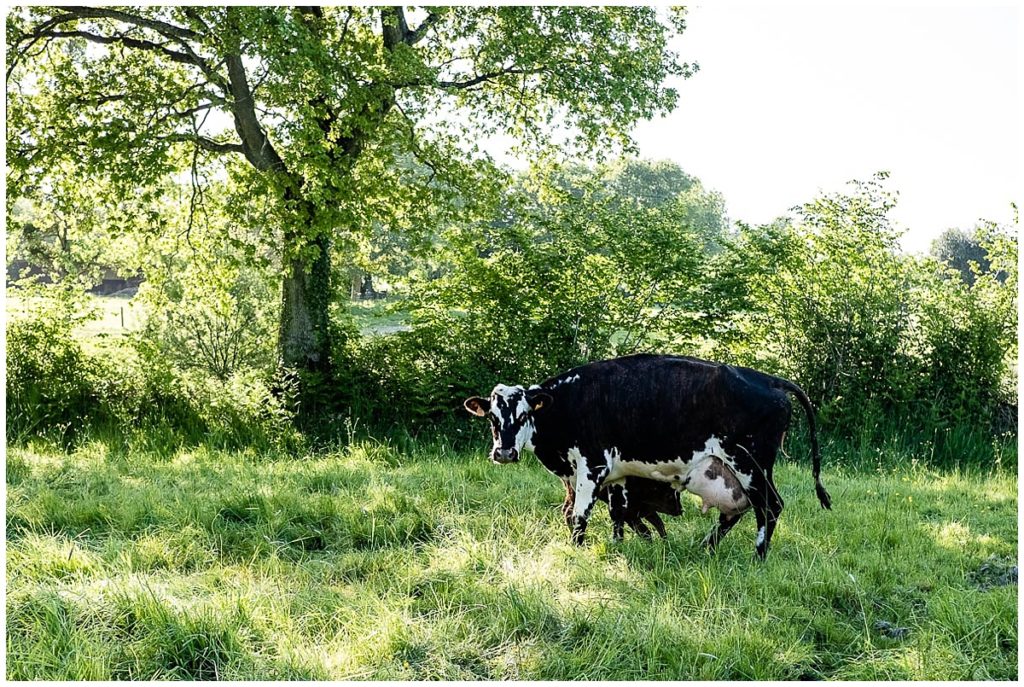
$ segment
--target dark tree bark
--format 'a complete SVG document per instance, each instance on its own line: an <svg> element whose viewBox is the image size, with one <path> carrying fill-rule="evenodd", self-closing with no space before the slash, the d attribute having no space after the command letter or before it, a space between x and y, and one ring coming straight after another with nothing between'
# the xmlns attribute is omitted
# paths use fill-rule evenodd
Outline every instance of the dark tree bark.
<svg viewBox="0 0 1024 687"><path fill-rule="evenodd" d="M330 369L332 339L329 318L329 309L333 296L333 286L331 276L330 243L328 237L321 235L315 244L319 251L318 256L309 264L297 259L288 260L282 285L282 308L279 335L280 360L285 366L318 371L326 371Z"/></svg>

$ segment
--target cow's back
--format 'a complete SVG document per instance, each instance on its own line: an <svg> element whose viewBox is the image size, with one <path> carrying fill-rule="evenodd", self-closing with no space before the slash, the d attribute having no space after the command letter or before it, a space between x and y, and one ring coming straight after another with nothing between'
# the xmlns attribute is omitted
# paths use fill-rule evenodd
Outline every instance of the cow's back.
<svg viewBox="0 0 1024 687"><path fill-rule="evenodd" d="M641 354L584 365L546 381L542 386L551 393L553 401L543 414L538 414L536 443L558 445L561 451L571 447L617 448L623 455L653 460L674 458L683 452L699 450L710 435L739 439L754 427L783 432L789 420L790 408L786 394L772 384L773 378L753 370L679 356L662 356Z"/></svg>

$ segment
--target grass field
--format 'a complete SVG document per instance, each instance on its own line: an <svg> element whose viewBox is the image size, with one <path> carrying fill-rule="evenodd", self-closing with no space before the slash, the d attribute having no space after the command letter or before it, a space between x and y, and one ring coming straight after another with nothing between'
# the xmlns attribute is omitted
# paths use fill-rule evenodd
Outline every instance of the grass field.
<svg viewBox="0 0 1024 687"><path fill-rule="evenodd" d="M398 444L364 441L302 457L196 448L174 450L96 440L66 454L40 443L9 449L7 464L7 677L13 679L259 678L466 679L1015 679L1018 673L1017 586L1004 584L1017 556L1017 476L1012 473L933 472L908 464L895 471L850 471L825 455L824 479L835 500L832 513L817 505L807 464L780 464L776 479L787 503L766 564L752 562L754 524L749 515L710 557L698 544L714 520L688 501L684 516L670 520L668 540L611 542L607 513L596 513L586 547L572 547L559 514L562 487L531 458L513 467L491 465L482 455L411 440Z"/></svg>

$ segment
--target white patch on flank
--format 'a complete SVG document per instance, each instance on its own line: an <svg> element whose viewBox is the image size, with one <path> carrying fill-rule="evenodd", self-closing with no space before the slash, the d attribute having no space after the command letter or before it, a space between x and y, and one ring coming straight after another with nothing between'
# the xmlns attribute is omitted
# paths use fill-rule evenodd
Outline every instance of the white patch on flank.
<svg viewBox="0 0 1024 687"><path fill-rule="evenodd" d="M766 532L764 527L759 528L755 544L756 546L760 546L764 543L765 539Z"/></svg>
<svg viewBox="0 0 1024 687"><path fill-rule="evenodd" d="M583 458L579 448L574 446L567 451L568 459L573 471L572 479L575 484L578 465L579 466L583 462Z"/></svg>
<svg viewBox="0 0 1024 687"><path fill-rule="evenodd" d="M551 387L553 389L564 384L574 383L580 379L580 375L577 374L570 377L556 381Z"/></svg>
<svg viewBox="0 0 1024 687"><path fill-rule="evenodd" d="M673 460L654 462L643 462L636 460L627 460L617 459L615 466L610 466L609 480L617 480L627 476L635 476L672 482L679 481L685 481L695 463L708 456L715 456L732 466L732 459L723 450L719 437L711 436L706 440L704 448L694 452L690 459L680 456ZM736 474L740 478L743 484L743 476ZM750 482L748 477L744 487Z"/></svg>

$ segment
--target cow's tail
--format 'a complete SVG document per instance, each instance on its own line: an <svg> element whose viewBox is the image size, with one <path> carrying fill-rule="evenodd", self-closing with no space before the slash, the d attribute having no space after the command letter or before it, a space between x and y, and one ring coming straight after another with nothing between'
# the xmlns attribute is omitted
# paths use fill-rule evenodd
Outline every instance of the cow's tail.
<svg viewBox="0 0 1024 687"><path fill-rule="evenodd" d="M803 407L807 416L809 428L812 453L812 472L815 479L815 487L818 498L823 508L831 510L831 498L821 481L820 474L820 452L817 438L814 408L804 391L796 384L780 378L780 386L794 395Z"/></svg>

